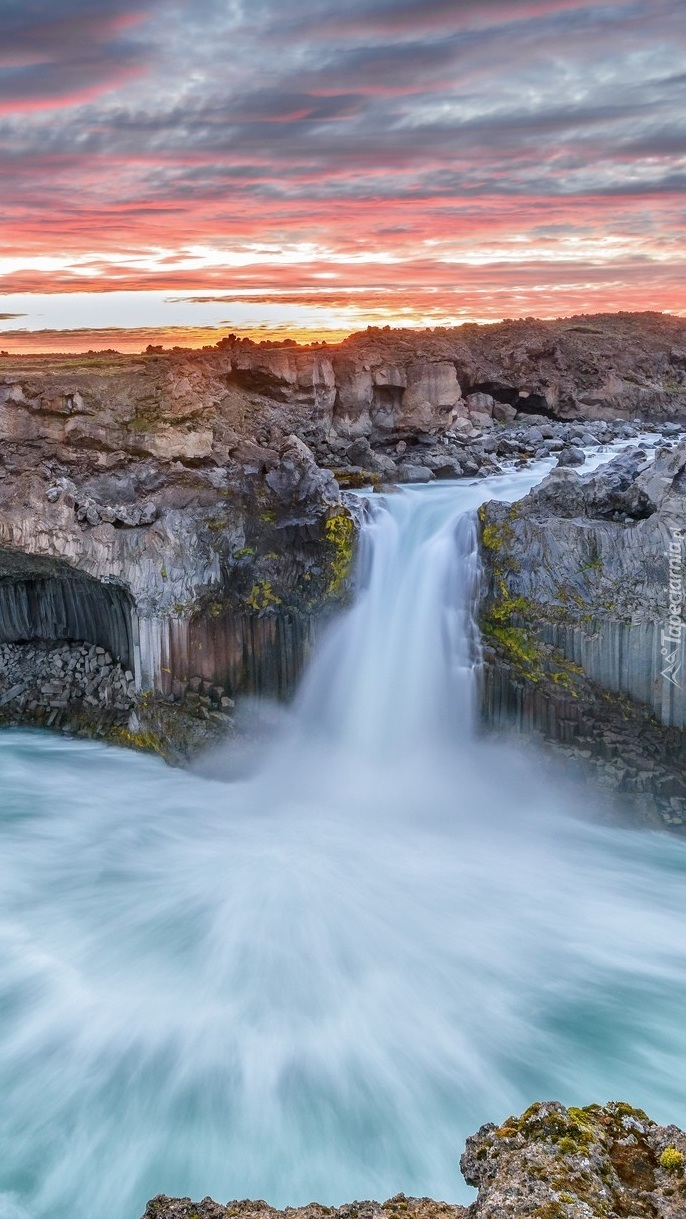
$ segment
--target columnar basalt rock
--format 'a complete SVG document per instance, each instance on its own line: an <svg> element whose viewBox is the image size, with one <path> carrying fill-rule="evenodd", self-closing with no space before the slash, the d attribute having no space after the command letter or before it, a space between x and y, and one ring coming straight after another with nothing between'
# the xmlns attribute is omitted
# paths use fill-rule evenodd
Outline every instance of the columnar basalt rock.
<svg viewBox="0 0 686 1219"><path fill-rule="evenodd" d="M329 471L319 469L309 448L293 434L267 447L243 440L219 466L128 457L103 472L90 457L69 463L42 449L40 459L26 442L4 451L4 476L0 481L0 642L30 646L39 640L97 644L135 675L136 691L155 695L143 703L129 743L150 742L153 734L146 725L154 706L156 723L160 718L159 699L170 699L205 718L224 715L220 708L192 707L196 681L230 698L244 692L288 696L293 690L319 620L345 602L361 506L357 498L348 503ZM0 656L0 697L9 692L13 678ZM9 698L4 721L13 709L26 720L28 702ZM83 727L82 701L74 696L75 726ZM160 736L161 751L181 760L183 748L166 750Z"/></svg>
<svg viewBox="0 0 686 1219"><path fill-rule="evenodd" d="M649 799L652 791L667 821L686 822L686 770L683 747L686 722L686 684L680 679L686 639L683 616L686 527L686 442L675 447L659 449L652 465L644 450L632 448L588 478L565 467L556 469L523 500L512 506L491 501L480 510L482 550L486 575L481 613L488 659L484 685L486 716L499 725L510 719L597 755L620 790Z"/></svg>

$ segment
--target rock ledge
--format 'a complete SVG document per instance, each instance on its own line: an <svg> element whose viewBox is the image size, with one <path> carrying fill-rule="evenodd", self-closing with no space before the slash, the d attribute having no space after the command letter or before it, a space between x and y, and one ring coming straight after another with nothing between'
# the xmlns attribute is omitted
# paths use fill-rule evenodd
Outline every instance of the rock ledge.
<svg viewBox="0 0 686 1219"><path fill-rule="evenodd" d="M158 1196L149 1202L143 1219L371 1219L683 1219L686 1214L686 1134L675 1126L659 1127L643 1111L621 1102L575 1108L552 1101L534 1104L519 1118L511 1116L500 1126L488 1123L468 1139L460 1164L465 1181L479 1190L477 1200L468 1207L398 1194L382 1204L374 1201L354 1202L335 1209L316 1204L279 1211L262 1201L234 1201L221 1206L208 1197L200 1202Z"/></svg>

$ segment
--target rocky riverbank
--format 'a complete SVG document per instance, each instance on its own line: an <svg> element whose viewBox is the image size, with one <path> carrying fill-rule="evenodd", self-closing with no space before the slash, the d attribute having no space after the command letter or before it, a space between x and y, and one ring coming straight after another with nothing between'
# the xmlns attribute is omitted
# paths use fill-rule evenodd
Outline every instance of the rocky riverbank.
<svg viewBox="0 0 686 1219"><path fill-rule="evenodd" d="M183 761L204 738L231 727L223 700L254 693L289 697L322 622L351 597L352 563L363 504L344 489L480 476L551 454L568 470L584 465L584 448L637 436L644 426L669 443L686 419L686 322L657 314L618 314L540 322L533 319L417 332L370 329L335 347L258 344L230 337L209 350L156 352L130 357L111 352L65 357L1 357L0 370L0 643L96 646L133 677L136 696L125 739ZM50 707L50 695L35 697L44 674L25 670L37 653L24 654L26 691L0 661L2 722L45 722L102 735L118 708L73 684L65 707ZM499 677L486 696L495 720L511 700ZM586 674L613 690L602 673ZM646 698L632 686L629 697Z"/></svg>
<svg viewBox="0 0 686 1219"><path fill-rule="evenodd" d="M236 729L232 713L235 703L224 688L195 677L180 694L164 696L137 692L133 674L114 659L105 648L87 644L41 641L33 643L0 645L0 725L49 728L72 736L99 739L122 745L155 751L172 764L183 765L208 746L231 737Z"/></svg>
<svg viewBox="0 0 686 1219"><path fill-rule="evenodd" d="M568 1109L556 1102L535 1103L520 1117L510 1117L499 1126L487 1124L468 1140L459 1165L466 1182L479 1190L477 1200L468 1207L397 1195L382 1204L373 1201L355 1202L335 1209L315 1204L278 1211L263 1202L235 1201L222 1206L208 1198L198 1202L159 1196L149 1203L142 1219L326 1219L506 1219L682 1219L686 1211L686 1134L675 1126L660 1127L642 1111L623 1103Z"/></svg>

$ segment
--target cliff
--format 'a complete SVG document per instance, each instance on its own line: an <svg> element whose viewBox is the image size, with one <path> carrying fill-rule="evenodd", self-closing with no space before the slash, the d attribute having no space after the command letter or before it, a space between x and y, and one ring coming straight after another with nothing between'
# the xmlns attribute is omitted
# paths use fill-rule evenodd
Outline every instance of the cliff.
<svg viewBox="0 0 686 1219"><path fill-rule="evenodd" d="M355 1202L336 1209L315 1205L278 1211L263 1202L237 1201L222 1206L209 1199L194 1203L187 1199L154 1198L147 1206L144 1219L325 1219L481 1219L682 1219L686 1209L686 1135L675 1126L660 1127L639 1110L622 1103L568 1109L556 1102L534 1104L520 1117L509 1117L501 1126L487 1124L468 1140L460 1165L465 1181L478 1189L478 1199L469 1207L398 1195L385 1202Z"/></svg>
<svg viewBox="0 0 686 1219"><path fill-rule="evenodd" d="M668 314L617 314L544 321L532 319L419 331L370 328L336 346L259 345L233 338L201 351L154 352L136 357L94 352L83 356L8 356L0 357L0 433L7 442L48 446L72 465L90 449L106 467L127 454L195 464L222 462L242 438L267 443L274 428L281 435L294 432L312 445L345 456L345 443L362 437L377 445L450 432L467 433L473 428L535 414L562 420L673 417L686 409L686 320Z"/></svg>
<svg viewBox="0 0 686 1219"><path fill-rule="evenodd" d="M683 824L686 816L686 771L683 730L686 724L686 685L683 672L684 541L686 537L686 442L659 450L652 465L642 449L630 449L590 477L559 466L524 499L511 506L491 501L480 510L482 550L486 576L481 614L486 645L485 708L491 722L536 729L575 752L588 752L601 767L605 782L673 824Z"/></svg>
<svg viewBox="0 0 686 1219"><path fill-rule="evenodd" d="M184 757L184 739L202 740L209 724L227 731L233 697L252 691L286 696L292 691L319 622L346 600L361 503L340 488L450 478L493 471L501 458L520 460L565 449L563 459L575 460L573 445L635 434L634 414L676 431L686 403L686 322L657 314L622 314L548 322L524 321L421 332L369 330L335 346L258 345L229 338L211 350L152 352L133 358L106 351L77 357L0 357L0 644L10 645L0 686L0 719L119 733L118 740L156 746L175 758ZM183 728L173 749L169 705L184 706ZM15 650L40 641L65 649L49 657ZM61 667L72 676L67 706L55 685ZM81 643L103 651L78 654Z"/></svg>
<svg viewBox="0 0 686 1219"><path fill-rule="evenodd" d="M7 405L0 494L0 642L12 647L4 652L0 685L0 721L42 723L112 736L121 742L156 747L172 760L181 760L209 735L229 729L233 695L254 692L284 696L292 691L318 620L346 600L359 504L346 501L332 475L318 467L311 452L295 435L278 438L273 448L242 441L207 464L157 454L157 432L145 442L134 432L133 452L117 449L124 426L120 417L106 427L103 413L77 393L32 397L14 387ZM77 646L84 641L103 659L97 684ZM54 687L61 673L73 676L65 692ZM183 716L170 714L170 703L183 708ZM113 399L106 409L113 415L120 399ZM43 640L43 652L27 646Z"/></svg>

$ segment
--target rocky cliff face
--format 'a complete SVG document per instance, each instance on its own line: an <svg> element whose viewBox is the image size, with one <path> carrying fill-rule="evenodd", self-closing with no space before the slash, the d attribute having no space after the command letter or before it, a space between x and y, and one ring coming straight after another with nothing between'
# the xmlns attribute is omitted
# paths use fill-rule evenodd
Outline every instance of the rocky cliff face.
<svg viewBox="0 0 686 1219"><path fill-rule="evenodd" d="M226 345L225 353L233 384L279 399L294 408L307 406L311 428L322 441L365 437L375 443L426 433L442 433L513 420L516 414L538 414L564 420L645 417L668 418L686 407L686 324L683 319L654 314L619 314L545 321L526 319L489 326L465 325L452 330L438 329L419 332L375 330L352 336L338 347L292 351Z"/></svg>
<svg viewBox="0 0 686 1219"><path fill-rule="evenodd" d="M262 346L228 339L210 351L153 353L133 358L102 352L80 357L1 357L0 362L0 642L85 642L105 649L113 662L133 673L137 691L179 701L192 697L203 717L227 715L222 700L250 690L284 695L292 689L319 618L345 600L360 502L342 495L339 487L467 476L494 470L502 457L518 460L555 451L574 462L573 445L633 432L627 417L638 412L670 427L686 406L686 322L660 315L618 315L543 323L531 320L421 332L370 330L335 347ZM0 706L0 719L26 715L32 702L51 702L20 695ZM650 675L633 666L629 692L646 700ZM679 723L675 702L668 722Z"/></svg>
<svg viewBox="0 0 686 1219"><path fill-rule="evenodd" d="M278 1211L263 1202L235 1201L222 1206L208 1198L194 1204L190 1199L155 1198L148 1204L143 1219L322 1219L333 1216L337 1219L628 1219L682 1219L686 1211L686 1135L675 1126L661 1127L649 1119L646 1114L623 1103L568 1109L556 1102L534 1104L520 1117L510 1117L501 1125L487 1124L469 1139L459 1165L467 1182L478 1189L478 1199L469 1207L398 1195L385 1202L355 1202L336 1209L315 1205Z"/></svg>
<svg viewBox="0 0 686 1219"><path fill-rule="evenodd" d="M431 435L460 434L533 414L564 420L652 417L665 420L686 410L686 320L648 313L605 315L547 321L528 319L491 325L417 331L367 330L336 346L256 345L244 340L223 340L216 348L129 357L103 352L81 357L1 357L0 362L0 433L7 442L51 445L71 463L89 450L101 468L109 468L126 454L199 464L223 461L242 438L267 444L271 435L295 432L309 443L345 456L346 444L361 437L379 445Z"/></svg>
<svg viewBox="0 0 686 1219"><path fill-rule="evenodd" d="M270 445L241 438L229 428L230 405L212 421L201 416L218 391L210 380L174 382L163 401L157 374L150 380L144 367L140 381L113 373L111 382L100 373L45 372L43 378L5 379L0 427L3 441L0 486L0 641L8 643L52 642L83 641L106 650L112 661L132 673L137 692L152 692L128 735L123 732L128 716L120 714L121 740L165 746L172 727L154 699L172 699L226 729L228 702L235 693L257 692L283 695L292 691L318 618L346 600L358 510L356 499L347 504L330 472L319 468L309 448L294 434L276 433ZM62 709L34 681L16 682L5 665L0 719L72 724L83 721L81 696ZM145 402L160 413L153 421L142 413ZM152 713L156 731L141 725ZM91 714L93 731L103 719Z"/></svg>
<svg viewBox="0 0 686 1219"><path fill-rule="evenodd" d="M686 814L686 778L683 729L686 724L686 678L682 669L686 634L682 619L684 595L684 546L686 542L686 444L659 450L652 465L642 449L631 449L589 478L567 468L557 468L527 498L512 506L490 502L481 509L481 538L487 576L482 612L487 651L485 698L488 717L502 723L510 719L602 758L612 786L649 799L657 793L659 806L670 821L682 824Z"/></svg>

